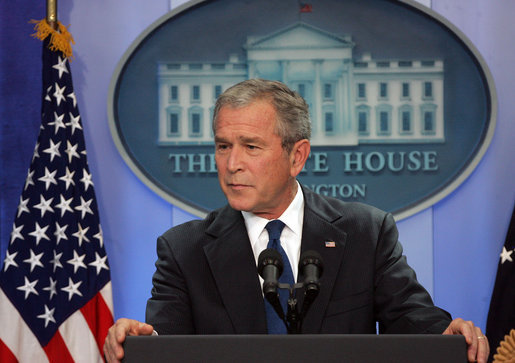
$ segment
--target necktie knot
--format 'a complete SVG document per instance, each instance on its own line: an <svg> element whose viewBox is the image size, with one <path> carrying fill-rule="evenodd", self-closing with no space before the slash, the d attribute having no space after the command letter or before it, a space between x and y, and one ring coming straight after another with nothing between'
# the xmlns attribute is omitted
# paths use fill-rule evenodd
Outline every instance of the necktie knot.
<svg viewBox="0 0 515 363"><path fill-rule="evenodd" d="M283 229L285 225L282 221L278 220L273 220L266 225L265 228L268 232L269 236L269 240L279 240Z"/></svg>

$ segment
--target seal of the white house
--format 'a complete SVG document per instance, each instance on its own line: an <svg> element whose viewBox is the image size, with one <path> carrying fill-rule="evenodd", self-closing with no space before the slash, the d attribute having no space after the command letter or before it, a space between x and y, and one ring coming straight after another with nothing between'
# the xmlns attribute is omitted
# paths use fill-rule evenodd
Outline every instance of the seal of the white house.
<svg viewBox="0 0 515 363"><path fill-rule="evenodd" d="M496 95L491 75L482 57L469 40L451 23L428 8L412 1L386 0L319 0L301 3L297 0L220 0L216 1L191 1L161 17L137 38L123 56L113 76L109 92L108 108L111 133L121 155L139 178L166 200L199 216L226 203L218 184L211 122L214 103L218 95L235 83L252 78L262 78L282 81L302 95L309 105L312 122L312 152L298 179L302 184L318 193L349 201L361 201L394 213L397 219L402 219L436 203L458 187L478 165L492 139L496 118Z"/></svg>

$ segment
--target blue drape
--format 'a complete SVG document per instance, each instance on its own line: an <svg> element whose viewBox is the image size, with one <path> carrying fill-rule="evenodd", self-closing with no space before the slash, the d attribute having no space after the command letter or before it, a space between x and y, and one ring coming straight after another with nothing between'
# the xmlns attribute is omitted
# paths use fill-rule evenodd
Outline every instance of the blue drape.
<svg viewBox="0 0 515 363"><path fill-rule="evenodd" d="M40 117L41 101L41 42L30 36L33 32L33 24L29 24L30 19L40 19L46 16L45 1L29 1L25 2L3 1L0 4L0 23L2 27L0 34L0 166L0 264L2 267L6 248L10 239L10 235L20 195L31 159L41 121Z"/></svg>

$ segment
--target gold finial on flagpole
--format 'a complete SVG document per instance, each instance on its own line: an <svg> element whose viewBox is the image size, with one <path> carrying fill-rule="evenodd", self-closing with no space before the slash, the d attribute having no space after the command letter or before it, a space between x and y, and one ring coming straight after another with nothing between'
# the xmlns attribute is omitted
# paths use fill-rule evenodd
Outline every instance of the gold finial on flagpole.
<svg viewBox="0 0 515 363"><path fill-rule="evenodd" d="M57 0L47 0L47 12L46 19L49 25L55 30L57 30L57 21L58 23L57 14Z"/></svg>

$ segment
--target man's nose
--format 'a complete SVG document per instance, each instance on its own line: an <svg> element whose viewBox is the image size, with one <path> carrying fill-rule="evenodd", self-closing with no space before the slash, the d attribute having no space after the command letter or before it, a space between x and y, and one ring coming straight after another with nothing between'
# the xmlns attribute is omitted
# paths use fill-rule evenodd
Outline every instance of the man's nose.
<svg viewBox="0 0 515 363"><path fill-rule="evenodd" d="M227 167L229 172L233 173L243 169L243 160L244 154L243 156L243 151L240 147L236 146L231 148L229 156L227 162Z"/></svg>

